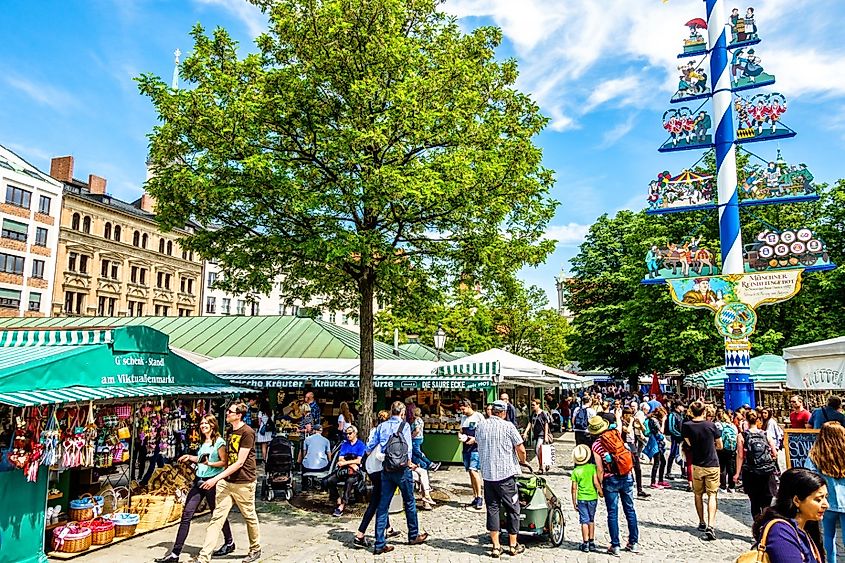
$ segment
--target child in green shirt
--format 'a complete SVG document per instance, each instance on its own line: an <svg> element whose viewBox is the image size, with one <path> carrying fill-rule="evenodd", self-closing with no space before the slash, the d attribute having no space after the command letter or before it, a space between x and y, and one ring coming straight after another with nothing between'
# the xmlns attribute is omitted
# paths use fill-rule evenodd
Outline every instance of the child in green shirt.
<svg viewBox="0 0 845 563"><path fill-rule="evenodd" d="M579 514L583 542L580 546L581 552L596 552L597 548L595 544L595 515L598 497L603 495L602 489L597 477L596 466L588 462L591 458L591 450L584 444L575 447L572 454L575 467L571 475L572 487L571 491L573 507Z"/></svg>

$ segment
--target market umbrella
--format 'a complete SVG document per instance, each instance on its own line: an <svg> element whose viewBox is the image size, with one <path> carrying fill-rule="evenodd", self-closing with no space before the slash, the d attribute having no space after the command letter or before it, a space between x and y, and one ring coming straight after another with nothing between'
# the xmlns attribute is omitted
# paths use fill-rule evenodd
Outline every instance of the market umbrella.
<svg viewBox="0 0 845 563"><path fill-rule="evenodd" d="M691 27L703 29L707 29L707 23L701 18L695 18L684 24L688 27Z"/></svg>
<svg viewBox="0 0 845 563"><path fill-rule="evenodd" d="M652 380L650 389L649 394L653 397L655 397L658 401L662 402L662 393L660 387L658 372L654 371L652 373Z"/></svg>

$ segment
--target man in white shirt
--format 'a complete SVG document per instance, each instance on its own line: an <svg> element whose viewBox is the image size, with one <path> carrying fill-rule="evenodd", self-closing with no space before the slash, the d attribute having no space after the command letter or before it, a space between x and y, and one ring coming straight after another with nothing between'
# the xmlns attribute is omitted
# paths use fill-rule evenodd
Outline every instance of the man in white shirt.
<svg viewBox="0 0 845 563"><path fill-rule="evenodd" d="M322 436L320 426L314 426L312 429L312 434L305 439L299 454L299 461L304 469L310 471L320 471L325 469L330 465L331 451L331 445L328 439Z"/></svg>

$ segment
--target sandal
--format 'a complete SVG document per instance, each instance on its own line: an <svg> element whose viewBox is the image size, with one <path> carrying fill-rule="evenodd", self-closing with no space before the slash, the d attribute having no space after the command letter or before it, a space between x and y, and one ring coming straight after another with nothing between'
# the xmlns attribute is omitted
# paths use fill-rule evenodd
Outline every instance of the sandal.
<svg viewBox="0 0 845 563"><path fill-rule="evenodd" d="M488 555L492 558L500 558L500 557L502 553L502 548L500 547L494 547L493 549L492 547L490 554Z"/></svg>
<svg viewBox="0 0 845 563"><path fill-rule="evenodd" d="M517 545L511 546L508 547L508 554L512 556L515 556L524 552L526 550L525 549L524 545L518 543Z"/></svg>

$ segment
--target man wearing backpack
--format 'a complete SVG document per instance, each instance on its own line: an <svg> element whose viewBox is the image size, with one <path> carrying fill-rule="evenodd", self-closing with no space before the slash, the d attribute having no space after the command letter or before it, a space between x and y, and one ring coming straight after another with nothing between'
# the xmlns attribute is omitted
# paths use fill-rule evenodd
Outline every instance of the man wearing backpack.
<svg viewBox="0 0 845 563"><path fill-rule="evenodd" d="M592 450L598 478L601 483L607 509L608 530L611 538L611 544L606 553L616 556L620 554L620 541L618 517L618 505L620 500L626 518L629 536L625 551L639 553L638 541L639 537L637 517L634 505L633 486L634 482L632 474L633 466L633 456L625 445L619 432L611 428L611 423L601 416L595 416L589 419L588 432L594 439Z"/></svg>
<svg viewBox="0 0 845 563"><path fill-rule="evenodd" d="M723 448L721 433L711 421L705 420L706 408L703 402L695 401L690 406L692 420L683 423L682 430L683 438L690 449L692 470L692 486L695 499L695 505L699 520L698 530L704 532L702 539L711 541L716 539L715 528L715 520L718 507L718 496L720 476L720 469L717 452ZM706 491L708 498L706 520L705 519L703 498Z"/></svg>
<svg viewBox="0 0 845 563"><path fill-rule="evenodd" d="M596 416L596 411L591 408L591 397L584 395L581 405L574 410L572 420L572 424L576 445L583 444L589 446L591 442L590 436L587 431L589 418Z"/></svg>
<svg viewBox="0 0 845 563"><path fill-rule="evenodd" d="M368 455L379 445L384 456L382 474L382 486L380 502L377 509L374 554L393 552L394 546L386 544L385 532L388 524L388 508L397 488L400 490L404 505L408 534L409 544L414 545L424 543L428 537L427 533L419 533L413 478L411 470L416 467L411 461L412 453L412 441L410 427L405 420L406 407L404 403L396 401L391 404L391 418L378 425L366 448Z"/></svg>
<svg viewBox="0 0 845 563"><path fill-rule="evenodd" d="M752 519L760 514L770 505L777 489L777 449L771 437L767 433L756 426L758 416L755 410L750 409L745 414L749 429L737 435L737 469L734 477L736 481L741 473L743 482L743 489L750 499Z"/></svg>
<svg viewBox="0 0 845 563"><path fill-rule="evenodd" d="M684 420L684 405L678 401L668 416L667 426L671 441L668 463L666 469L666 480L675 479L671 474L672 467L680 453L680 447L683 440L682 433L682 427ZM681 474L678 478L683 480L683 471L680 461L677 466Z"/></svg>

